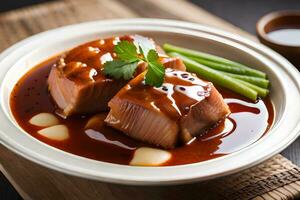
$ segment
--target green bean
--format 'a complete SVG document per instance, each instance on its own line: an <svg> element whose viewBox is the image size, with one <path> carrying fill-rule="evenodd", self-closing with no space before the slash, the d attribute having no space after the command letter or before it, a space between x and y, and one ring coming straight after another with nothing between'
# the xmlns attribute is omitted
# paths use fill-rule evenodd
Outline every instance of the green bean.
<svg viewBox="0 0 300 200"><path fill-rule="evenodd" d="M193 60L199 63L212 68L216 70L221 71L225 74L234 78L242 80L253 84L263 88L268 88L269 84L269 81L263 78L256 77L244 75L242 74L247 74L247 70L229 66L218 63L216 63L203 59L193 57L189 57Z"/></svg>
<svg viewBox="0 0 300 200"><path fill-rule="evenodd" d="M173 57L178 57L182 59L187 68L187 71L189 71L197 74L205 79L223 87L229 89L246 97L254 101L257 99L257 95L258 95L257 91L256 91L237 80L229 76L225 75L220 72L215 70L196 62L193 60L187 57L180 54L174 52L170 52L169 55Z"/></svg>
<svg viewBox="0 0 300 200"><path fill-rule="evenodd" d="M265 97L269 94L269 90L267 89L262 88L255 85L242 80L235 79L238 81L242 84L245 84L243 85L247 86L252 89L256 91L258 95L259 96L264 98Z"/></svg>
<svg viewBox="0 0 300 200"><path fill-rule="evenodd" d="M242 69L244 69L246 73L244 75L254 76L257 77L266 78L266 74L265 73L258 70L253 69L246 66L237 62L232 61L224 58L206 53L176 46L169 44L165 44L164 43L163 48L166 52L174 52L179 53L185 56L190 57L202 59L207 60L212 62L221 64L237 68Z"/></svg>
<svg viewBox="0 0 300 200"><path fill-rule="evenodd" d="M269 80L268 80L261 78L249 76L244 75L232 74L233 73L221 72L226 75L237 79L242 80L244 81L260 87L263 88L267 89L268 88L270 84Z"/></svg>
<svg viewBox="0 0 300 200"><path fill-rule="evenodd" d="M188 57L194 60L199 63L212 68L217 70L231 73L236 74L242 75L251 74L252 72L251 70L244 68L239 68L214 62L200 58L192 57Z"/></svg>

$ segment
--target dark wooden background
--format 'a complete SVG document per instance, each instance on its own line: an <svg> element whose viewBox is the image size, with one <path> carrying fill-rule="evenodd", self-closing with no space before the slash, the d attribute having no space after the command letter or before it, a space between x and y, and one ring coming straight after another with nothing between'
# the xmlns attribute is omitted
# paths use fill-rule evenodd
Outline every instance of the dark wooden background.
<svg viewBox="0 0 300 200"><path fill-rule="evenodd" d="M255 25L258 19L265 14L272 11L281 10L285 10L296 9L300 10L300 0L233 0L190 0L194 3L209 11L214 14L251 33L255 34ZM51 0L1 0L0 5L0 12L4 12L22 7L45 2ZM10 184L6 179L3 174L0 173L0 200L17 200L21 198ZM299 139L291 145L285 150L281 153L286 157L291 160L300 167L300 139Z"/></svg>

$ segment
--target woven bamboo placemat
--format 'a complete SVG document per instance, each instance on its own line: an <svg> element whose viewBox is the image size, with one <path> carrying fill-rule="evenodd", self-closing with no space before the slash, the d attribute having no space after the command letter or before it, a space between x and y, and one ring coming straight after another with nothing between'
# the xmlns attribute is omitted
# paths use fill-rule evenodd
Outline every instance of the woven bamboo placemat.
<svg viewBox="0 0 300 200"><path fill-rule="evenodd" d="M258 199L294 199L300 197L300 177L299 168L281 155L277 155L261 164L240 173L209 181L185 185L156 187L143 187L127 186L97 182L67 175L45 168L29 161L13 153L4 147L0 145L0 169L24 199L78 199L82 200L89 199L140 199ZM95 20L117 18L150 17L185 20L214 26L255 40L253 36L237 28L221 19L194 5L185 1L177 0L142 0L138 1L124 0L61 0L4 13L0 15L0 51L14 43L33 34L53 28L86 21Z"/></svg>

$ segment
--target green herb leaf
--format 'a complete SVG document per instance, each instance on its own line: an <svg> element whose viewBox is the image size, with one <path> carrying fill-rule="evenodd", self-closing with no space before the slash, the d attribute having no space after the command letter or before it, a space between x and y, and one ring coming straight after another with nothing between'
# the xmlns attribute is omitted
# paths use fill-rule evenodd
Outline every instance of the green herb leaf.
<svg viewBox="0 0 300 200"><path fill-rule="evenodd" d="M127 80L128 80L132 78L135 71L137 67L138 63L139 62L135 62L129 63L122 60L115 60L113 61L107 61L104 65L104 74L107 75L108 75L116 79L124 78L122 79Z"/></svg>
<svg viewBox="0 0 300 200"><path fill-rule="evenodd" d="M146 58L148 62L154 62L158 61L159 57L157 52L153 49L152 49L148 52L147 57L148 58Z"/></svg>
<svg viewBox="0 0 300 200"><path fill-rule="evenodd" d="M116 53L121 60L131 63L139 60L139 56L138 55L136 46L128 41L122 41L118 43L114 48L115 53Z"/></svg>
<svg viewBox="0 0 300 200"><path fill-rule="evenodd" d="M145 76L145 83L156 87L160 87L162 84L164 80L165 70L164 66L158 61L158 57L159 59L157 52L153 49L151 49L148 54L147 57L148 66L148 70Z"/></svg>
<svg viewBox="0 0 300 200"><path fill-rule="evenodd" d="M132 78L137 67L139 61L147 62L148 68L147 72L145 76L145 83L152 86L159 87L161 86L164 80L165 69L163 65L159 62L159 58L158 54L155 49L155 45L153 41L149 39L135 34L133 44L128 41L121 41L114 47L114 51L117 55L119 59L111 61L106 62L104 65L104 74L112 77L116 79L122 78L128 80Z"/></svg>

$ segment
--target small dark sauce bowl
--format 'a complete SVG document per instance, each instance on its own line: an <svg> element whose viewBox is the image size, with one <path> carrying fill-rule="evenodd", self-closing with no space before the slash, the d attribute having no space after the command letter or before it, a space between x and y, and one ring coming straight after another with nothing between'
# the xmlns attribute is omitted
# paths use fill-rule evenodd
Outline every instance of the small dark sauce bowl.
<svg viewBox="0 0 300 200"><path fill-rule="evenodd" d="M264 16L257 22L256 29L258 37L260 41L260 42L276 51L285 57L292 63L296 66L299 71L300 69L300 45L289 45L280 43L270 39L268 36L268 33L276 30L288 28L293 28L300 29L300 10L292 10L288 11L279 11L270 13Z"/></svg>

